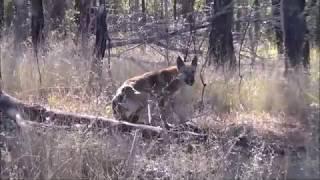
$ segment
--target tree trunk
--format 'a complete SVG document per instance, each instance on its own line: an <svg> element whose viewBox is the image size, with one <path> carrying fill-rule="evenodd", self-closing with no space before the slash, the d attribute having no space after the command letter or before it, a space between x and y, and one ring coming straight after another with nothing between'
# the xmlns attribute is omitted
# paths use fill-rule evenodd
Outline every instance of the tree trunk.
<svg viewBox="0 0 320 180"><path fill-rule="evenodd" d="M67 5L65 0L53 0L51 1L52 5L50 8L50 13L51 23L51 29L56 29L60 26L62 25L65 15L66 9L66 5Z"/></svg>
<svg viewBox="0 0 320 180"><path fill-rule="evenodd" d="M100 0L100 4L98 10L96 18L96 38L94 50L95 57L93 57L93 60L91 64L91 68L88 85L88 91L86 91L90 94L93 93L97 95L99 95L101 92L104 85L103 81L102 72L103 67L101 66L103 65L102 60L105 56L105 51L107 47L107 43L106 45L107 40L109 40L109 46L110 44L110 40L107 29L107 25L106 21L107 13L105 5L105 0ZM110 69L110 64L108 64L108 69Z"/></svg>
<svg viewBox="0 0 320 180"><path fill-rule="evenodd" d="M272 7L273 21L273 26L275 34L276 43L278 52L278 54L283 54L283 35L281 27L280 16L280 4L281 0L272 0Z"/></svg>
<svg viewBox="0 0 320 180"><path fill-rule="evenodd" d="M182 8L181 13L183 16L187 21L187 22L192 23L193 21L193 17L192 12L193 14L194 8L195 0L191 0L185 1L187 0L183 0L181 1L182 5Z"/></svg>
<svg viewBox="0 0 320 180"><path fill-rule="evenodd" d="M318 11L317 9L316 24L315 37L316 35L315 39L316 45L318 48L319 54L320 52L320 1L318 0L317 7Z"/></svg>
<svg viewBox="0 0 320 180"><path fill-rule="evenodd" d="M33 46L35 54L37 55L39 47L40 44L40 47L44 39L43 28L44 30L44 20L43 7L42 0L31 0L31 33Z"/></svg>
<svg viewBox="0 0 320 180"><path fill-rule="evenodd" d="M138 12L139 8L139 0L129 0L129 5L130 13L133 14Z"/></svg>
<svg viewBox="0 0 320 180"><path fill-rule="evenodd" d="M146 4L145 0L142 0L141 3L142 18L142 24L144 25L146 22Z"/></svg>
<svg viewBox="0 0 320 180"><path fill-rule="evenodd" d="M44 39L44 33L43 35L44 26L44 22L43 5L42 0L31 0L31 30L32 42L35 56L37 65L39 82L39 96L41 100L45 100L45 96L44 92L42 88L42 78L41 74L39 61L38 56L39 48L42 47Z"/></svg>
<svg viewBox="0 0 320 180"><path fill-rule="evenodd" d="M9 79L7 79L7 81L6 85L8 85L9 91L15 91L20 89L20 83L16 66L17 66L17 63L22 56L24 44L23 43L27 38L29 28L27 22L28 15L27 0L14 0L14 14L13 18L14 34L14 58L11 59L9 63L8 68L6 73L9 75Z"/></svg>
<svg viewBox="0 0 320 180"><path fill-rule="evenodd" d="M284 38L285 49L286 57L288 58L290 67L296 67L302 63L305 67L309 64L307 56L309 55L309 46L308 39L306 36L308 31L307 28L305 16L304 14L305 0L283 0L281 5L282 13L283 26Z"/></svg>
<svg viewBox="0 0 320 180"><path fill-rule="evenodd" d="M242 9L243 1L244 0L240 0L236 2L237 7L236 10L236 20L237 20L235 24L235 31L237 32L241 32L241 22L238 20L242 17L243 17Z"/></svg>
<svg viewBox="0 0 320 180"><path fill-rule="evenodd" d="M174 20L176 20L177 16L177 0L173 0L173 12Z"/></svg>
<svg viewBox="0 0 320 180"><path fill-rule="evenodd" d="M252 66L255 64L256 54L256 50L258 45L260 33L260 24L259 22L260 18L259 7L260 9L260 4L259 0L254 0L253 5L254 10L253 17L254 26L251 27L249 33L250 44L251 58L251 64Z"/></svg>
<svg viewBox="0 0 320 180"><path fill-rule="evenodd" d="M13 20L14 14L13 16L14 8L14 1L9 1L6 7L5 8L5 19L6 27L9 27L7 28L11 27Z"/></svg>
<svg viewBox="0 0 320 180"><path fill-rule="evenodd" d="M89 33L90 15L90 10L91 0L76 0L75 3L75 9L80 13L76 13L75 18L76 23L80 26L78 26L77 40L80 35L81 38L81 44L82 52L84 56L84 60L88 58L88 49Z"/></svg>
<svg viewBox="0 0 320 180"><path fill-rule="evenodd" d="M2 40L2 33L4 25L4 1L2 0L0 0L0 44ZM2 50L0 46L0 93L2 90ZM1 156L1 152L0 153L0 164L1 164L2 161ZM2 166L0 165L0 174L1 174ZM3 144L0 144L0 148L1 146ZM1 149L0 150L1 151Z"/></svg>
<svg viewBox="0 0 320 180"><path fill-rule="evenodd" d="M229 62L229 67L231 68L235 67L236 61L234 53L233 39L231 30L233 25L233 5L232 0L214 0L214 6L213 10L215 14L224 13L221 15L219 15L211 20L211 31L209 35L209 47L210 59L209 64L214 63L219 66L227 65L225 64Z"/></svg>
<svg viewBox="0 0 320 180"><path fill-rule="evenodd" d="M4 1L2 0L0 0L0 41L2 36L2 31L4 27Z"/></svg>
<svg viewBox="0 0 320 180"><path fill-rule="evenodd" d="M28 29L29 29L27 25L28 11L27 4L27 0L14 0L15 13L14 20L14 32L15 36L14 43L16 51L20 52L21 50L21 46L20 48L21 42L22 42L27 39L28 33Z"/></svg>

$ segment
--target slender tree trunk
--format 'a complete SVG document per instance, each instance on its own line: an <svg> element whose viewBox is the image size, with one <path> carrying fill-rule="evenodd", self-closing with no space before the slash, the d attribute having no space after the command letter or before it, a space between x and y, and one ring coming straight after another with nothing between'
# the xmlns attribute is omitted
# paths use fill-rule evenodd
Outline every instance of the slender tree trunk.
<svg viewBox="0 0 320 180"><path fill-rule="evenodd" d="M1 40L2 31L4 27L4 1L2 0L0 0L0 38Z"/></svg>
<svg viewBox="0 0 320 180"><path fill-rule="evenodd" d="M14 22L14 31L15 37L14 44L16 48L15 48L19 53L21 49L17 46L20 46L23 41L27 39L28 34L28 30L27 21L28 15L27 0L14 0L15 11Z"/></svg>
<svg viewBox="0 0 320 180"><path fill-rule="evenodd" d="M213 63L219 66L224 66L227 62L231 68L235 67L236 61L234 51L232 32L231 32L233 24L233 5L232 0L214 0L214 6L213 10L215 14L223 12L225 14L217 16L217 18L212 19L211 24L211 31L209 35L209 47L210 59L209 64Z"/></svg>
<svg viewBox="0 0 320 180"><path fill-rule="evenodd" d="M256 50L258 45L260 33L260 22L259 24L260 16L259 9L260 5L259 0L254 0L253 5L254 11L253 16L253 20L254 24L250 29L249 33L250 33L249 37L250 39L250 43L251 59L251 63L252 67L255 63L256 55Z"/></svg>
<svg viewBox="0 0 320 180"><path fill-rule="evenodd" d="M100 94L104 85L102 74L103 65L102 60L105 56L105 51L107 47L107 41L108 39L110 43L110 40L107 29L107 25L106 21L107 13L105 5L105 0L100 0L100 4L98 10L96 20L96 38L94 50L95 57L93 57L93 60L91 64L91 68L89 80L88 85L88 92L89 94L93 93L96 95L100 95ZM110 67L107 68L110 69Z"/></svg>
<svg viewBox="0 0 320 180"><path fill-rule="evenodd" d="M75 20L78 25L78 31L76 40L78 43L79 35L81 38L81 46L84 59L88 59L88 48L89 32L90 16L90 12L91 0L76 0L75 3L75 9L78 13L75 14Z"/></svg>
<svg viewBox="0 0 320 180"><path fill-rule="evenodd" d="M318 0L317 5L317 10L318 8L317 13L316 20L316 24L315 37L316 35L315 40L316 44L318 48L319 54L320 52L320 1Z"/></svg>
<svg viewBox="0 0 320 180"><path fill-rule="evenodd" d="M40 44L40 47L44 39L43 28L44 30L44 20L43 7L42 0L31 0L31 30L32 42L34 47L34 51L36 54L37 55L39 47Z"/></svg>
<svg viewBox="0 0 320 180"><path fill-rule="evenodd" d="M51 29L57 29L58 27L62 25L65 16L66 8L67 8L66 5L67 5L65 0L53 0L51 1L52 5L50 8L50 13L51 23Z"/></svg>
<svg viewBox="0 0 320 180"><path fill-rule="evenodd" d="M237 20L235 24L235 31L237 32L241 32L241 22L238 20L242 17L243 17L242 9L243 7L242 8L243 2L243 0L238 0L240 1L236 1L237 8L236 9L236 20Z"/></svg>
<svg viewBox="0 0 320 180"><path fill-rule="evenodd" d="M142 18L142 24L144 25L146 22L146 4L145 0L142 0L141 3Z"/></svg>
<svg viewBox="0 0 320 180"><path fill-rule="evenodd" d="M2 41L2 36L4 25L4 1L2 0L0 0L0 44ZM0 95L2 92L2 52L1 43L0 46ZM0 164L1 164L2 160L1 153L0 151ZM0 175L2 172L2 166L0 165ZM2 145L1 143L0 146ZM0 150L1 152L1 148Z"/></svg>
<svg viewBox="0 0 320 180"><path fill-rule="evenodd" d="M178 19L177 18L177 0L173 0L173 12L174 20Z"/></svg>
<svg viewBox="0 0 320 180"><path fill-rule="evenodd" d="M44 91L42 88L42 78L39 61L38 56L39 49L42 48L44 37L43 31L44 29L44 22L43 5L42 0L31 0L31 30L32 42L35 56L37 65L38 76L39 80L39 96L41 100L45 100L45 96Z"/></svg>
<svg viewBox="0 0 320 180"><path fill-rule="evenodd" d="M13 91L21 89L20 88L20 82L18 77L17 64L19 60L22 56L24 44L22 43L27 39L28 33L28 26L27 22L28 14L27 1L25 0L14 0L14 14L15 14L13 19L14 35L14 58L12 58L9 62L8 68L6 70L6 74L10 75L8 80L7 78L7 83L9 91Z"/></svg>
<svg viewBox="0 0 320 180"><path fill-rule="evenodd" d="M280 18L281 20L280 13L280 5L281 0L272 0L272 4L273 24L275 35L276 42L278 53L279 54L283 54L283 34L282 32Z"/></svg>
<svg viewBox="0 0 320 180"><path fill-rule="evenodd" d="M195 0L183 0L182 2L181 0L182 6L182 8L181 13L186 20L187 18L187 22L192 23L193 21L193 17L192 13L194 12L194 8Z"/></svg>
<svg viewBox="0 0 320 180"><path fill-rule="evenodd" d="M282 7L282 14L284 38L285 50L286 55L289 61L289 65L292 67L296 67L300 64L302 64L306 67L309 64L307 56L309 55L309 48L308 37L306 36L308 32L306 21L304 13L305 4L305 0L282 0L281 9Z"/></svg>
<svg viewBox="0 0 320 180"><path fill-rule="evenodd" d="M13 16L14 10L14 1L9 1L6 7L5 8L5 19L6 27L9 27L7 28L11 27L13 20L14 14Z"/></svg>

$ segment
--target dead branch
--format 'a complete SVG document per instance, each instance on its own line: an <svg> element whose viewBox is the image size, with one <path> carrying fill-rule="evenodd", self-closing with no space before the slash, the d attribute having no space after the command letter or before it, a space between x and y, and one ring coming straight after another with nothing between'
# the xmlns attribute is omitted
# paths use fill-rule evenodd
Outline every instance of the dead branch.
<svg viewBox="0 0 320 180"><path fill-rule="evenodd" d="M20 121L23 119L34 122L41 123L48 123L57 126L65 126L70 127L77 124L83 124L88 126L92 129L101 129L101 128L110 130L124 127L128 129L139 129L153 134L155 133L161 135L162 133L172 135L179 138L180 135L187 135L203 139L206 139L207 135L203 134L196 133L188 131L180 131L166 130L160 127L158 127L140 124L135 124L127 122L103 117L71 113L55 110L50 110L42 106L38 105L34 105L26 104L19 100L5 93L0 91L0 111L16 122Z"/></svg>

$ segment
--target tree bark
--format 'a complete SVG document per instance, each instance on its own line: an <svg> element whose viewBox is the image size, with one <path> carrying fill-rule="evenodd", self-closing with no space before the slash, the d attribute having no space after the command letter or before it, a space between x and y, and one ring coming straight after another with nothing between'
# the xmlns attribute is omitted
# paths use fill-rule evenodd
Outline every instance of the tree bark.
<svg viewBox="0 0 320 180"><path fill-rule="evenodd" d="M192 23L194 19L193 20L193 15L192 13L194 12L194 8L195 0L182 0L181 2L182 6L181 13L185 19L186 19L188 23Z"/></svg>
<svg viewBox="0 0 320 180"><path fill-rule="evenodd" d="M146 22L146 12L147 14L146 9L146 4L145 0L142 0L141 3L142 18L142 24L144 25Z"/></svg>
<svg viewBox="0 0 320 180"><path fill-rule="evenodd" d="M233 0L214 0L214 9L213 7L214 14L223 13L223 14L216 17L212 19L211 24L211 30L209 36L209 47L210 59L209 64L213 63L219 66L223 66L227 63L229 68L235 68L236 62L234 51L232 32L231 32L233 24Z"/></svg>
<svg viewBox="0 0 320 180"><path fill-rule="evenodd" d="M75 9L79 12L75 14L75 20L78 25L78 29L77 38L78 39L80 35L81 40L81 44L82 52L84 56L84 60L88 58L88 50L89 32L90 16L90 12L91 0L76 0L75 3Z"/></svg>
<svg viewBox="0 0 320 180"><path fill-rule="evenodd" d="M281 0L272 0L272 5L273 25L274 30L275 34L276 43L278 52L278 54L283 54L283 35L281 27L280 14L280 5Z"/></svg>
<svg viewBox="0 0 320 180"><path fill-rule="evenodd" d="M173 0L173 15L175 21L177 18L177 0Z"/></svg>
<svg viewBox="0 0 320 180"><path fill-rule="evenodd" d="M294 68L301 64L307 67L309 63L308 57L309 53L309 44L307 35L308 31L305 17L304 12L305 4L305 0L283 0L281 5L282 13L283 27L282 27L284 34L284 40L286 57L288 58L289 62L289 66Z"/></svg>
<svg viewBox="0 0 320 180"><path fill-rule="evenodd" d="M51 1L52 5L50 8L50 13L51 23L51 29L56 29L60 26L62 25L65 16L66 8L67 8L66 5L67 5L65 0L53 0Z"/></svg>
<svg viewBox="0 0 320 180"><path fill-rule="evenodd" d="M7 86L9 91L15 91L20 89L20 82L18 77L17 68L17 63L18 61L22 56L24 44L22 43L27 39L28 35L28 31L29 29L27 20L28 16L28 11L27 0L15 0L13 1L14 5L14 14L13 18L14 34L14 58L11 59L9 63L8 67L6 70L9 76L8 82L10 82L5 85Z"/></svg>
<svg viewBox="0 0 320 180"><path fill-rule="evenodd" d="M316 44L318 48L319 54L320 52L320 1L318 0L317 5L317 10L318 8L317 13L316 20L316 24L315 37L316 35L315 40Z"/></svg>
<svg viewBox="0 0 320 180"><path fill-rule="evenodd" d="M102 75L102 68L103 70L102 64L103 66L102 60L105 56L105 51L107 47L107 39L109 42L109 47L107 48L110 48L110 38L108 33L106 20L107 16L107 13L105 4L105 0L100 0L100 4L97 12L96 19L96 39L95 43L94 52L95 57L93 57L93 60L91 64L91 68L88 85L88 91L86 91L90 94L93 93L97 95L101 95L100 94L104 85L104 81ZM110 70L110 62L108 62L108 70Z"/></svg>
<svg viewBox="0 0 320 180"><path fill-rule="evenodd" d="M6 27L9 27L7 28L11 27L13 21L14 15L13 16L14 12L14 1L9 1L6 7L5 8L5 21Z"/></svg>
<svg viewBox="0 0 320 180"><path fill-rule="evenodd" d="M2 36L2 31L4 28L4 1L2 0L0 0L0 41Z"/></svg>
<svg viewBox="0 0 320 180"><path fill-rule="evenodd" d="M31 32L32 40L34 51L37 57L39 46L43 43L44 37L43 31L44 27L44 20L43 7L42 0L31 0Z"/></svg>

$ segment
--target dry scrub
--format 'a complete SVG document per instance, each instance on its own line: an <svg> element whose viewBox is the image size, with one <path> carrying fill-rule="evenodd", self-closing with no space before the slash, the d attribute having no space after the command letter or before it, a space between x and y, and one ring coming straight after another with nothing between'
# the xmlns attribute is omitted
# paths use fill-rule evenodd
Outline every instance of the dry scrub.
<svg viewBox="0 0 320 180"><path fill-rule="evenodd" d="M319 177L319 58L313 51L310 74L293 75L289 81L282 76L282 69L275 59L257 65L252 69L243 64L243 78L240 85L238 76L229 77L221 72L207 67L204 74L207 85L204 98L204 111L198 112L202 86L199 80L193 89L189 89L184 92L189 98L184 98L182 104L189 104L193 120L210 134L208 140L202 143L191 141L184 142L166 141L162 139L143 139L140 132L136 133L136 145L132 146L135 132L122 133L116 132L109 135L103 130L88 133L83 126L64 129L58 127L46 128L23 127L21 134L13 131L14 125L1 116L0 135L2 178L25 179L127 179L191 179L285 179L295 178L302 179ZM48 107L67 111L112 117L109 102L114 90L108 88L102 97L88 99L84 94L87 79L88 61L82 59L76 46L68 38L61 42L51 41L47 55L41 58L41 66L44 83L43 88L48 89ZM4 74L4 90L26 101L34 102L37 88L37 73L29 45L27 45L23 55L19 60L14 79L7 68L14 57L8 41L2 45L6 51L2 54ZM130 76L162 66L166 66L166 59L151 47L145 46L126 51L122 48L112 50L112 73L117 85ZM275 57L271 50L261 46L258 53L265 58ZM170 56L174 61L175 53L170 51Z"/></svg>

